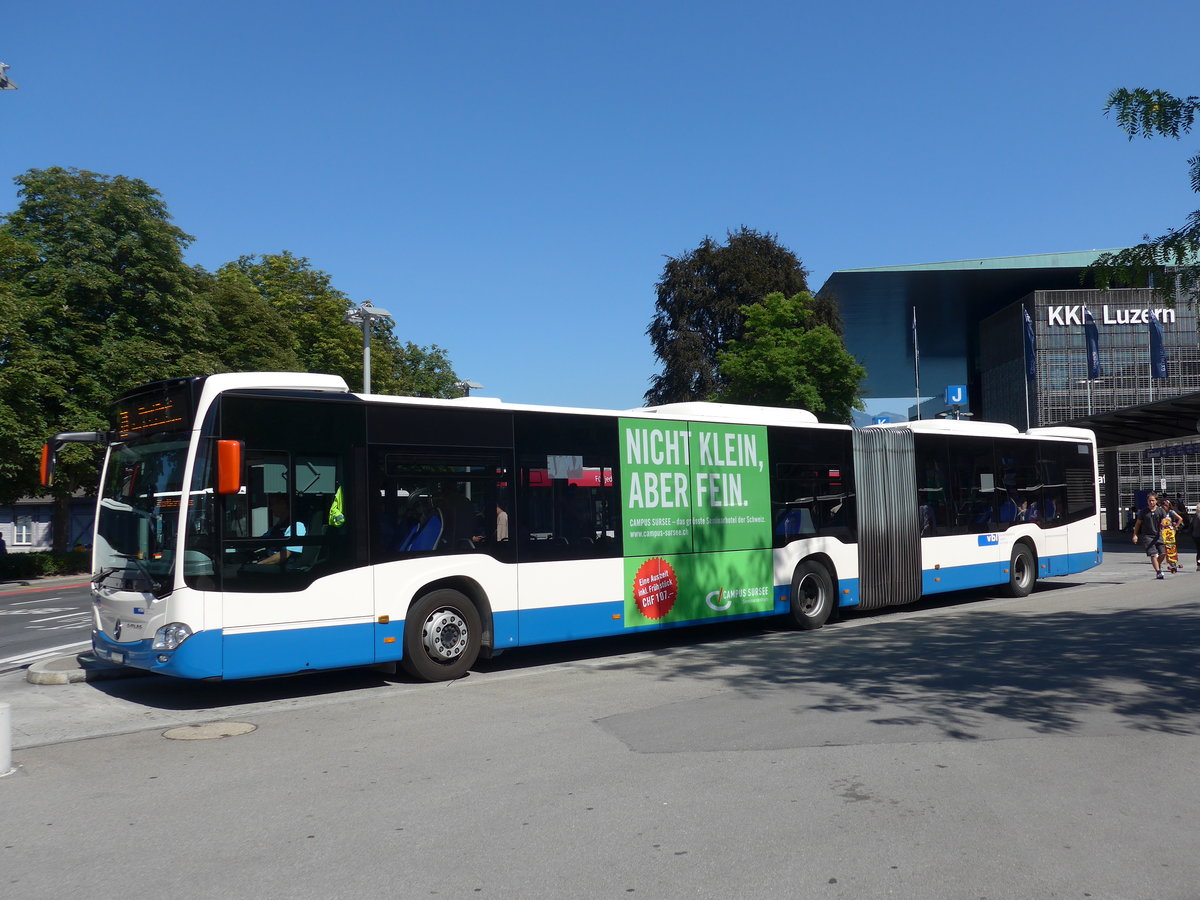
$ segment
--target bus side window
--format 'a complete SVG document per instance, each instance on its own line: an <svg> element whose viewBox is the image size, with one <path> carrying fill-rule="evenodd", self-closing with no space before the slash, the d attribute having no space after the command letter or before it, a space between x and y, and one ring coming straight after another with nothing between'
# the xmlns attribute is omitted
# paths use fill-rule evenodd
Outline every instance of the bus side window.
<svg viewBox="0 0 1200 900"><path fill-rule="evenodd" d="M507 511L511 462L509 453L503 450L446 448L395 445L374 447L371 451L371 554L376 561L404 558L414 555L485 553L503 561L511 561L512 550L508 540Z"/></svg>
<svg viewBox="0 0 1200 900"><path fill-rule="evenodd" d="M788 429L771 429L768 433L770 459L773 468L772 487L773 546L781 547L795 540L818 535L833 537L843 541L854 541L856 533L856 515L849 433L828 431L799 431Z"/></svg>
<svg viewBox="0 0 1200 900"><path fill-rule="evenodd" d="M562 417L533 413L517 415L514 420L517 447L516 514L509 523L520 561L561 560L621 556L622 549L617 460L617 432L615 420L580 416Z"/></svg>

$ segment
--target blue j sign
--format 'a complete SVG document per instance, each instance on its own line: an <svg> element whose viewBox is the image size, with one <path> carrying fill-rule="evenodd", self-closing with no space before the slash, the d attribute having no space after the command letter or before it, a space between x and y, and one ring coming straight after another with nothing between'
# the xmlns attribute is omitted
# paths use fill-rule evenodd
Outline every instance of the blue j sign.
<svg viewBox="0 0 1200 900"><path fill-rule="evenodd" d="M946 388L945 402L950 405L966 405L968 401L967 398L967 389L966 385L951 385Z"/></svg>

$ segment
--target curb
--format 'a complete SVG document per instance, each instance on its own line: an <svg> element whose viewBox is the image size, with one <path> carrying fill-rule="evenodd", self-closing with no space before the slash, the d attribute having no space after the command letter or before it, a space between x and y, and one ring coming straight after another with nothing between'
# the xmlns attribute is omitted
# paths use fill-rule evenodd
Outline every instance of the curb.
<svg viewBox="0 0 1200 900"><path fill-rule="evenodd" d="M26 676L27 683L40 685L66 684L107 680L144 675L143 671L99 661L89 651L84 653L41 660L29 666Z"/></svg>

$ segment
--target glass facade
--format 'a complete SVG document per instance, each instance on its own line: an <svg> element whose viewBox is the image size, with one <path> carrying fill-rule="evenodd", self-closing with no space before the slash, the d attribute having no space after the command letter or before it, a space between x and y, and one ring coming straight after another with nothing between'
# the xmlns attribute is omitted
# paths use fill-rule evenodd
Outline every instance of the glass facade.
<svg viewBox="0 0 1200 900"><path fill-rule="evenodd" d="M1148 289L1036 291L985 319L980 324L982 410L986 420L1007 422L1020 428L1055 425L1106 412L1200 391L1200 345L1195 298L1178 298L1173 306L1167 306ZM1135 504L1136 491L1153 489L1190 505L1200 502L1200 456L1188 451L1164 456L1161 448L1143 447L1115 453L1116 472L1109 472L1113 455L1105 454L1104 478L1116 477L1119 485L1117 495L1122 511ZM1167 378L1151 378L1149 315L1160 321L1167 358ZM1100 378L1089 380L1083 309L1090 311L1097 324ZM1035 332L1036 377L1031 385L1025 377L1024 313L1028 310Z"/></svg>

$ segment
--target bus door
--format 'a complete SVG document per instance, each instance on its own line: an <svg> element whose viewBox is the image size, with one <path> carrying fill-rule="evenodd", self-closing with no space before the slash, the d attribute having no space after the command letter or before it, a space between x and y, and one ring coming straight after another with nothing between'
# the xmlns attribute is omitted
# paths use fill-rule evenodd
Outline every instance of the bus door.
<svg viewBox="0 0 1200 900"><path fill-rule="evenodd" d="M222 432L245 443L243 486L238 494L223 497L219 577L222 594L223 670L226 677L235 678L368 664L373 661L373 602L371 579L359 537L364 527L358 491L355 438L361 439L361 409L351 404L308 400L264 399L228 395L222 399Z"/></svg>

